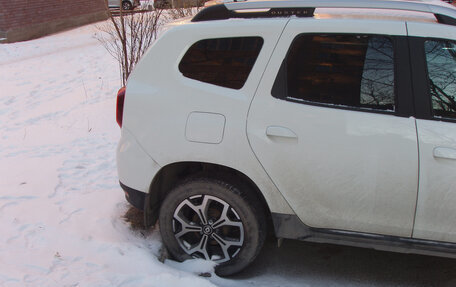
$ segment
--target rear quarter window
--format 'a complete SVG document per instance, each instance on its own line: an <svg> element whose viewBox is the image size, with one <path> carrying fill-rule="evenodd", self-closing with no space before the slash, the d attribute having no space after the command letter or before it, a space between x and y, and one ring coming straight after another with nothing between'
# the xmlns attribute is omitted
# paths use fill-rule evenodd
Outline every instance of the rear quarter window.
<svg viewBox="0 0 456 287"><path fill-rule="evenodd" d="M241 89L244 85L254 65L263 45L263 39L260 37L236 37L230 38L205 39L197 42L191 46L182 59L179 65L179 70L185 77L218 86L234 89Z"/></svg>

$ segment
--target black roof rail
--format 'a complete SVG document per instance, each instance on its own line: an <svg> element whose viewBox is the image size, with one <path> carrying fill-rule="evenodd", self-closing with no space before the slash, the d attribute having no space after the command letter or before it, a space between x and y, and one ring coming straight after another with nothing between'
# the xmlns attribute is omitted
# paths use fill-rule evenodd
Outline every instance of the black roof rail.
<svg viewBox="0 0 456 287"><path fill-rule="evenodd" d="M439 24L440 23L450 25L456 26L456 19L445 15L438 14L434 14Z"/></svg>
<svg viewBox="0 0 456 287"><path fill-rule="evenodd" d="M221 20L237 18L258 18L281 17L288 17L292 16L303 17L312 17L315 10L315 8L305 8L301 7L293 8L289 7L285 8L271 8L264 11L256 11L248 12L248 9L244 12L237 12L234 10L230 10L223 4L216 5L210 6L202 10L192 18L192 22L208 21L215 20Z"/></svg>
<svg viewBox="0 0 456 287"><path fill-rule="evenodd" d="M430 13L434 15L439 23L451 25L456 25L456 9L448 3L422 0L407 1L389 0L290 0L280 0L278 1L257 1L231 2L208 7L200 11L191 21L194 22L229 19L234 18L254 18L287 17L293 16L302 17L312 17L316 8L354 8L395 10L412 11Z"/></svg>

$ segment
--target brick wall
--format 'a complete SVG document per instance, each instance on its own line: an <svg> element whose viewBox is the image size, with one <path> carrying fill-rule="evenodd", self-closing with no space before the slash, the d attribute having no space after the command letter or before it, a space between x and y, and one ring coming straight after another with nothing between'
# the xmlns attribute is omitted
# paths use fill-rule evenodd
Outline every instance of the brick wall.
<svg viewBox="0 0 456 287"><path fill-rule="evenodd" d="M0 0L0 42L3 37L3 42L11 42L27 40L40 37L44 35L93 22L103 20L107 18L106 8L104 0Z"/></svg>

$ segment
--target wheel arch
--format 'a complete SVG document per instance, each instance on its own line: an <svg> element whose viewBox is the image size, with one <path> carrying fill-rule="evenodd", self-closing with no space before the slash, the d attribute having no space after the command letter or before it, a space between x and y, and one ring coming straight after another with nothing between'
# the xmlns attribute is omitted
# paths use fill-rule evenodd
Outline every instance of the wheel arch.
<svg viewBox="0 0 456 287"><path fill-rule="evenodd" d="M153 179L146 197L144 207L144 222L147 227L153 226L157 221L161 203L171 189L185 179L198 176L204 177L204 176L217 178L228 181L233 184L241 185L251 192L261 203L266 213L268 227L272 227L271 212L264 196L255 182L242 172L230 167L212 163L202 162L175 162L162 167Z"/></svg>

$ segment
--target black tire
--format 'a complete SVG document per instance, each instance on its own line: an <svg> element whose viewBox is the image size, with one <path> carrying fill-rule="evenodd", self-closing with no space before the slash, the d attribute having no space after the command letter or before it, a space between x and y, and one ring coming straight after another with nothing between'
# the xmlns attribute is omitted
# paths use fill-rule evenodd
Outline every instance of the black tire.
<svg viewBox="0 0 456 287"><path fill-rule="evenodd" d="M132 5L129 1L123 1L122 4L122 9L125 10L132 10L133 6Z"/></svg>
<svg viewBox="0 0 456 287"><path fill-rule="evenodd" d="M179 261L197 257L213 260L220 263L215 268L216 275L227 276L239 272L251 263L259 253L263 245L266 235L266 223L264 209L258 199L247 190L241 190L228 182L216 179L204 178L189 179L171 190L161 205L159 220L160 230L164 244L172 256ZM205 219L199 215L193 207L205 209ZM185 228L181 222L187 222ZM206 251L205 255L198 250ZM202 221L206 219L206 225Z"/></svg>

